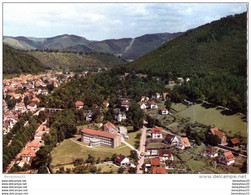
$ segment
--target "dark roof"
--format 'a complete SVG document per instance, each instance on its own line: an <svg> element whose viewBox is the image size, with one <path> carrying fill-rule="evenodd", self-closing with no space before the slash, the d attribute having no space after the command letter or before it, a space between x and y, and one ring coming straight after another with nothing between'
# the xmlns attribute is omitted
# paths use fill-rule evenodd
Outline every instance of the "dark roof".
<svg viewBox="0 0 251 195"><path fill-rule="evenodd" d="M115 158L114 161L115 162L119 163L120 164L126 157L123 155L121 154Z"/></svg>
<svg viewBox="0 0 251 195"><path fill-rule="evenodd" d="M159 152L159 156L164 157L164 156L171 157L172 153L171 155L171 150L164 149L160 149Z"/></svg>
<svg viewBox="0 0 251 195"><path fill-rule="evenodd" d="M212 155L216 153L217 151L214 147L210 146L208 146L202 150L202 153L204 153Z"/></svg>
<svg viewBox="0 0 251 195"><path fill-rule="evenodd" d="M176 135L168 134L167 134L165 138L165 141L169 142L170 144L172 140L175 136Z"/></svg>

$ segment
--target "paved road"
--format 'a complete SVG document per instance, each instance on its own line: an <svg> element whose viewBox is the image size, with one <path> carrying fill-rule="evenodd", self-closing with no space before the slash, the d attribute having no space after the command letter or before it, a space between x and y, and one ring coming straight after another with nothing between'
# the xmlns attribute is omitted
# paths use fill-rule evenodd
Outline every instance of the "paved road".
<svg viewBox="0 0 251 195"><path fill-rule="evenodd" d="M140 146L140 153L145 153L145 149L146 135L147 128L145 126L141 129L141 133ZM140 169L144 163L144 156L141 156L141 157L138 162L137 169L137 174L142 174L143 172L143 170L140 170Z"/></svg>

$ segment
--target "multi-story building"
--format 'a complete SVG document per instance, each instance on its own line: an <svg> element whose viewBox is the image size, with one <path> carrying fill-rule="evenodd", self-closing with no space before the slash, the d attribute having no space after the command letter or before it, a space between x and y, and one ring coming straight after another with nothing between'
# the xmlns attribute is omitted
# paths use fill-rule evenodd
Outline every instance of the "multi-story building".
<svg viewBox="0 0 251 195"><path fill-rule="evenodd" d="M94 138L97 142L97 140L100 140L100 145L103 146L110 147L114 148L120 146L121 144L121 137L119 135L113 134L107 132L101 131L85 128L81 130L82 136L82 142L90 144ZM96 144L98 145L96 141L95 146Z"/></svg>

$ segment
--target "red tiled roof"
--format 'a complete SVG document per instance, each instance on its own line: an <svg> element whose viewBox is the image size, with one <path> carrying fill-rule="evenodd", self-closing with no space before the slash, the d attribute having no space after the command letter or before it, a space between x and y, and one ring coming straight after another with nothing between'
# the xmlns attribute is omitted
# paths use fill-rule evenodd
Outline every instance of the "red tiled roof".
<svg viewBox="0 0 251 195"><path fill-rule="evenodd" d="M107 107L109 103L107 102L103 102L103 104L106 108Z"/></svg>
<svg viewBox="0 0 251 195"><path fill-rule="evenodd" d="M34 150L29 149L25 149L22 153L22 156L29 157L35 157L36 155Z"/></svg>
<svg viewBox="0 0 251 195"><path fill-rule="evenodd" d="M168 109L165 108L160 108L160 110L164 111Z"/></svg>
<svg viewBox="0 0 251 195"><path fill-rule="evenodd" d="M224 139L222 138L226 136L225 133L222 132L217 129L219 128L215 128L211 129L211 131L213 135L217 135L220 139Z"/></svg>
<svg viewBox="0 0 251 195"><path fill-rule="evenodd" d="M152 128L152 133L159 134L163 133L162 132L162 129L160 128Z"/></svg>
<svg viewBox="0 0 251 195"><path fill-rule="evenodd" d="M227 151L229 152L225 152L224 155L226 159L228 162L234 160L235 160L235 158L231 151Z"/></svg>
<svg viewBox="0 0 251 195"><path fill-rule="evenodd" d="M151 158L151 166L159 166L160 164L160 158Z"/></svg>
<svg viewBox="0 0 251 195"><path fill-rule="evenodd" d="M85 128L80 131L87 134L102 136L103 137L111 138L113 139L118 135L114 134L113 134L101 131L91 129Z"/></svg>
<svg viewBox="0 0 251 195"><path fill-rule="evenodd" d="M149 101L149 105L155 105L157 104L153 101L151 101L150 103Z"/></svg>
<svg viewBox="0 0 251 195"><path fill-rule="evenodd" d="M152 173L155 174L165 174L166 172L166 171L165 167L153 167Z"/></svg>
<svg viewBox="0 0 251 195"><path fill-rule="evenodd" d="M117 129L117 127L113 124L111 122L107 122L104 126L105 127L103 128L108 130L110 128Z"/></svg>
<svg viewBox="0 0 251 195"><path fill-rule="evenodd" d="M183 138L180 139L180 140L183 146L191 145L190 144L190 143L187 137Z"/></svg>
<svg viewBox="0 0 251 195"><path fill-rule="evenodd" d="M237 138L234 138L230 140L232 144L239 144L240 142L241 141Z"/></svg>
<svg viewBox="0 0 251 195"><path fill-rule="evenodd" d="M81 101L76 101L75 104L76 107L83 106L85 104Z"/></svg>

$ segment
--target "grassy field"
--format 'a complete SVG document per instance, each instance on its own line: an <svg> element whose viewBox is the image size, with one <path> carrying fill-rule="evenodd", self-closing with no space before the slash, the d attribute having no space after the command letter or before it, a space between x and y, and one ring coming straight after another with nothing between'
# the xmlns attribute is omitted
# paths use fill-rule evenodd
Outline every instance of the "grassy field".
<svg viewBox="0 0 251 195"><path fill-rule="evenodd" d="M92 155L97 159L99 156L101 160L105 159L106 157L110 157L115 153L119 155L119 154L130 155L130 151L131 149L124 144L116 148L111 148L100 146L92 148L88 147L88 145L82 142L78 141L77 142L79 143L76 143L70 139L67 139L62 142L56 147L55 147L51 153L52 157L52 160L51 165L54 166L61 164L72 163L75 159L80 158L87 159L89 153L90 154ZM79 136L74 139L76 141L79 137Z"/></svg>
<svg viewBox="0 0 251 195"><path fill-rule="evenodd" d="M136 135L139 133L141 133L141 131L139 130L135 132L128 133L129 139L125 140L127 142L133 146L134 146L135 142L136 141L140 139L136 139Z"/></svg>
<svg viewBox="0 0 251 195"><path fill-rule="evenodd" d="M242 120L241 115L233 114L235 115L224 115L221 113L222 111L215 108L206 108L204 107L200 104L196 104L192 106L187 106L183 104L179 103L180 104L176 104L172 103L172 108L176 110L178 115L184 118L190 118L190 122L196 122L201 123L207 125L214 125L219 128L229 135L233 136L237 133L240 133L242 136L247 137L247 123Z"/></svg>
<svg viewBox="0 0 251 195"><path fill-rule="evenodd" d="M97 169L101 168L101 173L106 172L110 172L112 169L113 173L117 173L117 172L119 168L116 166L109 164L105 163L102 163L94 165L98 168Z"/></svg>

